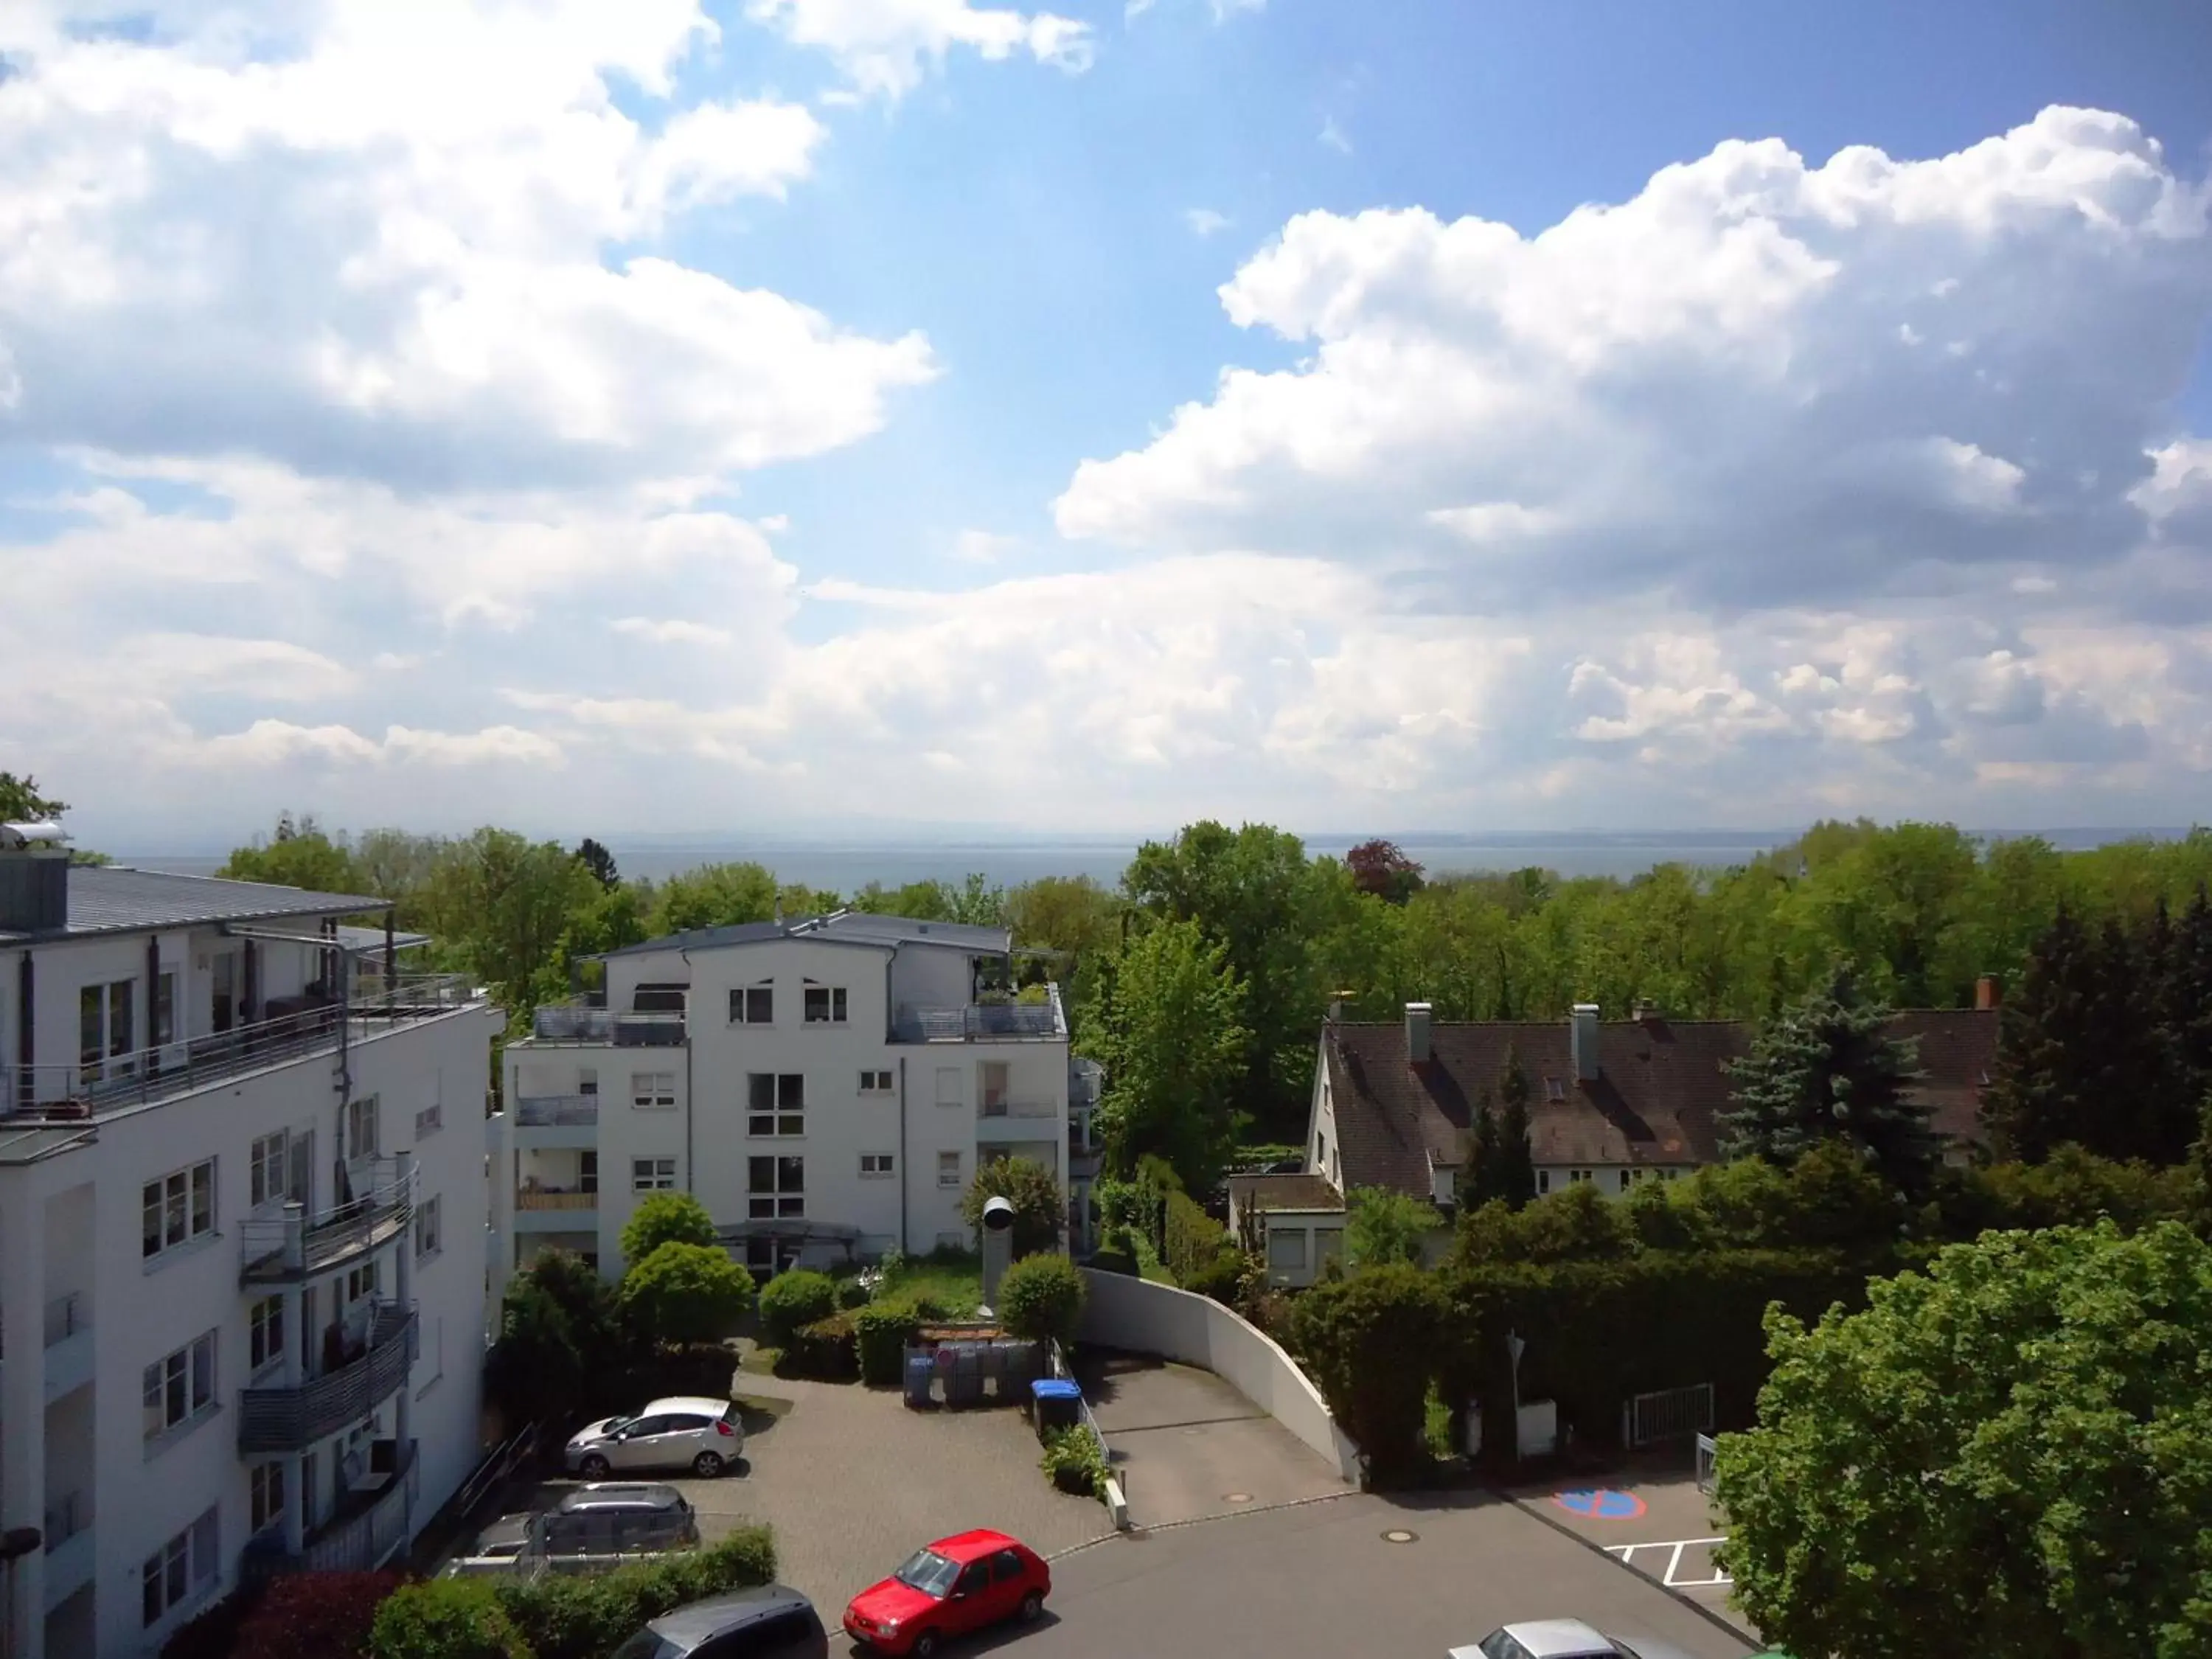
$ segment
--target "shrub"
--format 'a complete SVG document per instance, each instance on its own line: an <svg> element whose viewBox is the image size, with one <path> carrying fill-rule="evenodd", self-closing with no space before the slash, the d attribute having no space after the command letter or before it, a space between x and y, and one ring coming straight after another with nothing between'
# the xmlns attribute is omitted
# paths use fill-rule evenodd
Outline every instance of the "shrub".
<svg viewBox="0 0 2212 1659"><path fill-rule="evenodd" d="M837 1285L827 1274L810 1270L792 1269L773 1277L759 1293L759 1322L763 1338L774 1346L787 1346L800 1328L825 1318L837 1310L838 1298Z"/></svg>
<svg viewBox="0 0 2212 1659"><path fill-rule="evenodd" d="M896 1385L901 1383L904 1352L918 1334L920 1319L912 1303L896 1298L875 1302L858 1310L853 1316L858 1365L861 1382L872 1385Z"/></svg>
<svg viewBox="0 0 2212 1659"><path fill-rule="evenodd" d="M1012 1249L1017 1257L1055 1248L1067 1213L1060 1188L1049 1168L1029 1158L1001 1157L981 1164L963 1196L962 1214L980 1239L983 1208L991 1197L1005 1197L1013 1205Z"/></svg>
<svg viewBox="0 0 2212 1659"><path fill-rule="evenodd" d="M751 1306L755 1291L749 1274L719 1248L675 1243L660 1245L649 1257L630 1268L623 1284L623 1303L638 1331L662 1342L714 1341L732 1334Z"/></svg>
<svg viewBox="0 0 2212 1659"><path fill-rule="evenodd" d="M534 1580L501 1580L495 1589L498 1601L537 1659L603 1659L641 1626L689 1601L773 1581L777 1565L772 1534L766 1527L744 1527L709 1547L672 1553L592 1577L547 1575ZM480 1584L486 1581L445 1581Z"/></svg>
<svg viewBox="0 0 2212 1659"><path fill-rule="evenodd" d="M1188 1285L1190 1278L1208 1265L1230 1242L1227 1230L1184 1193L1171 1190L1165 1197L1163 1261L1180 1282Z"/></svg>
<svg viewBox="0 0 2212 1659"><path fill-rule="evenodd" d="M1437 1367L1443 1310L1434 1278L1407 1264L1384 1264L1306 1291L1293 1304L1289 1321L1292 1343L1347 1435L1361 1448L1370 1480L1380 1486L1401 1480L1422 1467L1425 1415L1429 1382Z"/></svg>
<svg viewBox="0 0 2212 1659"><path fill-rule="evenodd" d="M854 1315L838 1310L826 1317L799 1328L783 1348L780 1374L835 1382L853 1381L858 1375Z"/></svg>
<svg viewBox="0 0 2212 1659"><path fill-rule="evenodd" d="M626 1264L632 1267L646 1260L664 1243L682 1243L712 1248L718 1243L716 1230L706 1206L695 1196L688 1193L657 1192L642 1198L620 1234L620 1246Z"/></svg>
<svg viewBox="0 0 2212 1659"><path fill-rule="evenodd" d="M1035 1340L1056 1339L1064 1343L1073 1342L1085 1297L1085 1285L1080 1272L1066 1256L1054 1253L1027 1256L1009 1267L1000 1285L998 1313L1006 1329L1014 1336Z"/></svg>
<svg viewBox="0 0 2212 1659"><path fill-rule="evenodd" d="M1039 1468L1061 1490L1104 1499L1106 1482L1111 1478L1112 1469L1087 1427L1070 1426L1049 1431Z"/></svg>
<svg viewBox="0 0 2212 1659"><path fill-rule="evenodd" d="M1243 1300L1249 1261L1241 1252L1225 1247L1181 1275L1183 1288L1210 1297L1226 1306L1237 1308Z"/></svg>
<svg viewBox="0 0 2212 1659"><path fill-rule="evenodd" d="M856 1277L837 1280L837 1302L839 1308L848 1310L855 1310L867 1304L871 1299L871 1293L867 1285Z"/></svg>
<svg viewBox="0 0 2212 1659"><path fill-rule="evenodd" d="M1133 1277L1138 1276L1139 1266L1133 1253L1121 1249L1103 1248L1092 1253L1085 1265L1096 1270Z"/></svg>
<svg viewBox="0 0 2212 1659"><path fill-rule="evenodd" d="M373 1659L532 1659L532 1649L520 1635L494 1588L483 1579L436 1579L403 1587L388 1596L377 1609L369 1639Z"/></svg>
<svg viewBox="0 0 2212 1659"><path fill-rule="evenodd" d="M1351 1261L1360 1268L1390 1264L1419 1265L1428 1235L1443 1226L1443 1218L1432 1205L1390 1188L1355 1187L1346 1196L1349 1208L1344 1243Z"/></svg>
<svg viewBox="0 0 2212 1659"><path fill-rule="evenodd" d="M293 1659L302 1654L322 1659L362 1659L368 1652L379 1605L404 1583L400 1574L390 1572L308 1572L276 1577L245 1618L228 1651L233 1659Z"/></svg>

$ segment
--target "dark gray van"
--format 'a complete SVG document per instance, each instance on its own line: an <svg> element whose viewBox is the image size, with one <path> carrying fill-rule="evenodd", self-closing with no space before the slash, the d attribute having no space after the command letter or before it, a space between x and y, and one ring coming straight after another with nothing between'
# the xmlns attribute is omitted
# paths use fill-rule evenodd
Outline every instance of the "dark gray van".
<svg viewBox="0 0 2212 1659"><path fill-rule="evenodd" d="M811 1601L800 1592L777 1583L687 1604L654 1620L617 1648L611 1659L828 1659L828 1634Z"/></svg>
<svg viewBox="0 0 2212 1659"><path fill-rule="evenodd" d="M592 1482L566 1493L556 1506L537 1517L532 1544L537 1553L559 1557L666 1550L696 1544L699 1535L694 1509L675 1487L663 1483Z"/></svg>

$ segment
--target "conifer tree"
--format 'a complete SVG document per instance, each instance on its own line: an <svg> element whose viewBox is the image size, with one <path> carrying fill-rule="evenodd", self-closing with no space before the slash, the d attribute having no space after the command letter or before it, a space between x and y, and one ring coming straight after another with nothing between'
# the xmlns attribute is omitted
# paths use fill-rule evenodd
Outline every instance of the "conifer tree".
<svg viewBox="0 0 2212 1659"><path fill-rule="evenodd" d="M2070 908L2063 904L2029 954L2019 988L2002 1006L1998 1062L1980 1107L1984 1129L2000 1156L2040 1163L2061 1143L2083 1140L2087 1115L2084 1090L2087 1053L2095 1037L2100 998L2093 944Z"/></svg>
<svg viewBox="0 0 2212 1659"><path fill-rule="evenodd" d="M1467 1157L1457 1182L1457 1200L1462 1211L1471 1212L1502 1194L1498 1188L1500 1174L1500 1146L1498 1121L1490 1091L1486 1089L1479 1097L1472 1115Z"/></svg>
<svg viewBox="0 0 2212 1659"><path fill-rule="evenodd" d="M1515 1048L1509 1047L1499 1088L1503 1108L1498 1122L1498 1176L1495 1194L1517 1210L1535 1197L1535 1178L1530 1136L1529 1084Z"/></svg>

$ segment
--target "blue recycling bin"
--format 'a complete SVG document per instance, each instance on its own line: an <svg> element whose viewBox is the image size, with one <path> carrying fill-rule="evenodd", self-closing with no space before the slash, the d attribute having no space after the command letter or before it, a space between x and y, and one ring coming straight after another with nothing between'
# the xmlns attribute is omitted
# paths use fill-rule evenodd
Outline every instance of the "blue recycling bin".
<svg viewBox="0 0 2212 1659"><path fill-rule="evenodd" d="M904 1403L909 1407L922 1408L933 1405L933 1381L936 1368L933 1356L927 1352L918 1352L908 1351L905 1364Z"/></svg>
<svg viewBox="0 0 2212 1659"><path fill-rule="evenodd" d="M1075 1382L1057 1379L1040 1379L1030 1383L1033 1413L1040 1438L1054 1430L1073 1427L1080 1421L1080 1389Z"/></svg>

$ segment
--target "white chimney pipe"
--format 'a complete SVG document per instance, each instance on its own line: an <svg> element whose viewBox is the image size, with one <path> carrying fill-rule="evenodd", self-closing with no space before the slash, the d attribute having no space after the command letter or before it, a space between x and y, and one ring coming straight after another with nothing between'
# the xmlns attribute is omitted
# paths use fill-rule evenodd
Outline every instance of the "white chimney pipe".
<svg viewBox="0 0 2212 1659"><path fill-rule="evenodd" d="M1581 1082L1595 1081L1601 1074L1598 1043L1600 1009L1596 1004L1574 1004L1571 1016L1571 1049L1576 1077Z"/></svg>
<svg viewBox="0 0 2212 1659"><path fill-rule="evenodd" d="M1404 1008L1405 1025L1408 1062L1412 1065L1422 1065L1430 1061L1431 1050L1431 1018L1432 1005L1427 1002L1408 1002Z"/></svg>

